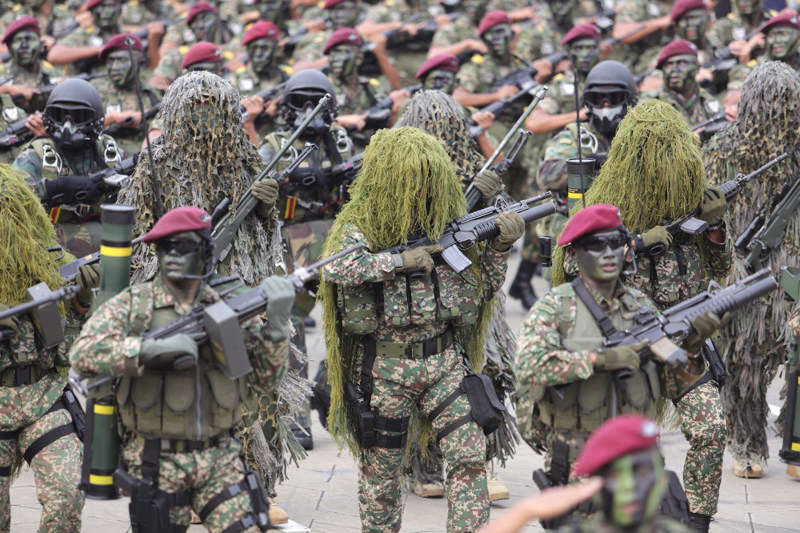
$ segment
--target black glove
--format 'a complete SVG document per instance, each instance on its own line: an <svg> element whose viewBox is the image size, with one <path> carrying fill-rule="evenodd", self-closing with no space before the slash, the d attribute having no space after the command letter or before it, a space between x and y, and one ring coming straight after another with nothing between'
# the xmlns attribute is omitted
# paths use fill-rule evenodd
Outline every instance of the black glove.
<svg viewBox="0 0 800 533"><path fill-rule="evenodd" d="M56 206L65 204L86 203L93 203L103 192L103 184L102 180L96 181L87 176L65 176L50 180L44 180L45 193L43 200L48 206Z"/></svg>
<svg viewBox="0 0 800 533"><path fill-rule="evenodd" d="M315 188L323 186L327 180L328 171L325 169L310 167L299 167L290 173L290 182L299 186L307 188Z"/></svg>

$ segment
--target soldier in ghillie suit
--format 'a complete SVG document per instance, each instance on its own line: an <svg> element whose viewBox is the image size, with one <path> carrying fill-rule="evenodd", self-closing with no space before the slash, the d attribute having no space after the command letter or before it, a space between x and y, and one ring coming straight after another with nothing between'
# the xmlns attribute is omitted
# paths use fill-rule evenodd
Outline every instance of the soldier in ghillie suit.
<svg viewBox="0 0 800 533"><path fill-rule="evenodd" d="M636 236L637 272L625 277L624 284L644 292L660 310L676 304L704 290L712 278L722 279L728 272L731 262L731 248L722 220L727 204L719 189L708 184L703 171L698 142L679 113L666 103L650 100L632 109L621 122L607 160L585 196L587 205L616 202L627 226ZM690 445L684 468L684 481L690 508L690 517L700 531L707 531L708 521L717 509L725 436L719 388L722 375L715 370L721 366L718 354L707 347L703 354L709 361L711 370L689 390L679 390L677 395L664 395L673 401L681 420L681 428ZM692 237L682 233L672 237L661 224L695 210L700 206L699 218L710 224L703 234ZM552 286L564 283L569 273L564 271L563 251L555 250ZM655 246L665 250L654 256ZM664 191L656 196L652 191Z"/></svg>
<svg viewBox="0 0 800 533"><path fill-rule="evenodd" d="M739 172L750 172L785 151L790 155L788 160L750 182L745 192L737 196L730 211L729 230L732 235L740 235L756 216L771 213L775 196L800 179L800 75L784 62L770 61L755 68L742 86L738 118L714 137L704 151L704 161L710 180L718 184L733 178ZM723 345L730 376L723 394L729 438L728 445L734 457L734 472L738 477L761 478L764 463L769 455L765 429L769 412L766 396L767 390L779 366L786 361L784 333L789 310L777 295L772 294L751 305L734 319L724 332ZM800 210L785 214L790 221L780 243L763 262L777 277L781 266L800 266ZM731 279L739 279L751 271L752 266L743 258L736 258Z"/></svg>
<svg viewBox="0 0 800 533"><path fill-rule="evenodd" d="M189 524L191 507L211 531L249 532L266 531L268 522L266 494L255 473L246 466L243 448L236 437L245 405L254 393L265 394L276 388L286 368L289 348L289 313L294 297L294 286L283 277L268 277L259 285L266 298L267 321L255 316L240 324L251 373L235 379L226 375L208 343L198 344L193 337L183 332L160 338L143 338L143 333L183 317L195 308L220 301L222 293L235 295L245 290L244 284L213 278L216 262L210 215L197 207L180 207L165 214L143 238L143 246L155 244L160 271L154 280L129 287L96 309L71 349L70 359L81 376L110 376L116 380L116 404L119 411L122 443L121 464L115 476L122 489L131 495L131 520L134 531L144 533L151 524L169 522L171 531L184 531ZM145 501L148 483L156 488L151 501Z"/></svg>
<svg viewBox="0 0 800 533"><path fill-rule="evenodd" d="M0 530L9 532L11 516L9 489L24 456L34 473L38 500L42 506L40 531L80 532L84 497L78 486L83 448L63 398L68 385L64 375L68 367L67 350L80 326L80 319L89 310L93 287L99 279L99 272L91 267L84 267L77 279L81 289L76 298L59 304L61 321L66 323L66 340L53 346L45 346L38 334L32 316L26 313L0 321L0 427ZM0 279L0 310L27 302L26 291L30 287L43 282L52 290L59 289L64 283L57 268L69 260L69 255L58 260L47 248L57 245L55 232L36 196L17 173L5 165L0 165L0 235L3 245L0 249L0 260L5 272Z"/></svg>
<svg viewBox="0 0 800 533"><path fill-rule="evenodd" d="M339 443L348 445L359 461L359 501L363 531L373 532L399 531L401 520L400 478L408 433L424 450L436 435L447 466L448 532L473 531L488 518L489 505L485 469L486 440L480 427L472 418L466 396L456 394L465 372L465 359L474 369L482 368L484 333L491 317L491 300L502 284L510 247L524 232L524 223L517 213L502 214L496 219L500 235L492 242L476 246L465 252L474 264L460 275L438 260L439 245L420 247L394 254L381 251L419 236L436 243L448 222L466 213L466 202L454 168L438 140L415 128L405 127L377 132L365 152L363 167L350 191L352 197L337 217L326 242L324 256L360 242L367 248L325 266L320 290L332 396L328 426ZM356 428L360 421L375 417L376 441Z"/></svg>
<svg viewBox="0 0 800 533"><path fill-rule="evenodd" d="M494 203L503 188L502 179L491 169L479 174L484 161L472 136L464 109L450 96L440 91L421 91L411 99L402 118L403 125L421 129L437 138L453 162L457 175L465 188L472 182L481 193L482 199L476 208ZM503 401L513 393L515 385L513 366L515 336L505 319L504 310L505 298L502 293L497 293L492 308L492 321L485 337L484 349L487 363L481 371L492 378L498 397ZM509 416L499 430L489 436L489 460L487 464L487 482L490 502L509 498L509 490L492 474L491 459L496 458L503 464L512 457L519 439L514 418ZM444 492L441 453L437 447L430 451L429 459L421 456L417 447L412 462L412 473L409 481L413 491L420 496L442 496Z"/></svg>

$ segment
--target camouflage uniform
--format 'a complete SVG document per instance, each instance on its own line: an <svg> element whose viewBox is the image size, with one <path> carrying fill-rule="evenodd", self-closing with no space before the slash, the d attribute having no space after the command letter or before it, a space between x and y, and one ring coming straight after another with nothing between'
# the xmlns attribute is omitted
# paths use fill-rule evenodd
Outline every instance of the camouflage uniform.
<svg viewBox="0 0 800 533"><path fill-rule="evenodd" d="M123 3L120 19L120 24L126 26L144 26L149 22L157 19L157 14L149 10L147 6L142 4L139 0L130 0Z"/></svg>
<svg viewBox="0 0 800 533"><path fill-rule="evenodd" d="M240 94L243 98L254 95L262 91L273 88L281 83L285 82L292 73L291 67L282 64L275 69L275 76L268 78L259 77L250 66L242 66L229 75L228 79L233 86ZM276 126L274 118L263 114L255 120L256 131L259 138L263 138L268 134L275 130Z"/></svg>
<svg viewBox="0 0 800 533"><path fill-rule="evenodd" d="M23 109L16 106L9 94L0 95L0 130L5 130L13 124L26 118L27 115ZM16 148L12 148L4 149L0 148L0 163L7 164L12 164L16 156Z"/></svg>
<svg viewBox="0 0 800 533"><path fill-rule="evenodd" d="M107 78L101 78L90 81L102 98L106 115L123 111L140 111L136 90L134 87L119 88ZM145 133L141 126L136 128L121 127L115 137L119 141L119 145L123 152L125 157L131 156L136 153L140 152ZM145 112L157 105L158 100L154 92L142 82L143 103L145 108Z"/></svg>
<svg viewBox="0 0 800 533"><path fill-rule="evenodd" d="M684 101L683 97L665 87L663 87L649 96L669 104L684 115L690 125L697 124L708 119L715 114L722 110L720 103L707 91L701 87L697 87L696 91L688 100Z"/></svg>
<svg viewBox="0 0 800 533"><path fill-rule="evenodd" d="M182 74L182 69L181 65L183 58L192 46L191 44L186 44L168 50L161 58L158 64L154 70L153 75L165 78L170 84ZM222 51L222 55L223 61L231 61L234 57L233 53L227 50L225 46L221 45Z"/></svg>
<svg viewBox="0 0 800 533"><path fill-rule="evenodd" d="M178 302L159 276L152 281L129 288L108 301L95 312L74 344L70 354L74 368L83 375L104 375L117 378L116 399L120 412L123 443L122 461L129 474L140 480L142 476L142 464L146 441L154 439L209 441L201 450L190 452L160 451L158 458L158 488L169 493L190 492L192 509L199 513L217 495L225 489L242 481L246 469L241 445L231 434L241 423L243 405L250 400L250 390L266 394L275 389L285 370L288 353L288 340L276 344L271 341L260 318L252 318L241 324L253 372L246 378L230 380L216 367L215 358L206 345L201 347L197 367L181 371L166 371L145 369L140 373L130 365L141 350L143 331L161 326L186 314L197 305L209 305L221 299L217 291L204 283L194 303L185 306ZM210 531L221 531L248 515L252 511L251 496L246 490L216 507L204 521ZM170 508L171 524L188 526L191 520L189 506ZM185 391L196 379L200 389L195 393ZM194 393L200 398L212 398L201 403L194 401ZM188 412L184 405L197 407L197 411ZM252 526L245 531L260 531ZM220 291L232 288L222 285ZM186 395L192 396L187 404Z"/></svg>
<svg viewBox="0 0 800 533"><path fill-rule="evenodd" d="M27 145L16 157L13 166L26 173L26 181L41 197L44 193L44 180L72 175L85 176L116 164L122 160L122 154L113 138L102 134L95 142L90 157L83 151L77 154L59 151L51 139L47 138L36 139ZM55 224L58 241L66 251L78 257L94 253L100 249L101 230L99 220L100 206L105 200L105 195L92 205L64 205L50 209L51 222Z"/></svg>
<svg viewBox="0 0 800 533"><path fill-rule="evenodd" d="M372 370L374 386L370 405L376 415L393 419L408 417L416 404L426 417L457 388L464 375L463 348L451 342L443 342L441 352L423 359L405 359L404 350L409 345L420 346L422 340L445 337L452 331L451 321L439 320L430 276L421 281L396 272L390 253L370 253L364 249L325 266L325 279L347 294L346 298L370 297L370 290L374 283L382 284L384 304L375 310L378 324L374 332L359 338L381 345ZM488 519L488 498L484 465L486 446L482 432L474 421L470 421L442 438L440 444L447 465L448 532L471 531ZM359 462L359 500L363 531L400 531L400 477L404 449L377 447L362 450ZM469 326L478 300L488 301L502 285L509 252L497 252L487 245L480 260L483 292L464 290L478 282L474 278L465 283L446 265L436 266L440 296L465 310L464 317L456 322L456 328ZM434 431L438 432L470 411L466 397L460 397L432 422ZM345 229L344 247L362 243L369 245L361 232L353 225ZM410 302L406 301L406 286L410 283ZM402 355L390 354L392 348ZM461 275L472 277L471 271Z"/></svg>
<svg viewBox="0 0 800 533"><path fill-rule="evenodd" d="M669 41L668 32L658 31L632 44L620 44L620 53L622 57L619 60L627 65L635 75L644 73L659 54L664 44ZM618 7L617 22L637 22L649 20L669 14L671 10L672 2L667 2L655 0L624 0Z"/></svg>
<svg viewBox="0 0 800 533"><path fill-rule="evenodd" d="M307 33L300 37L290 59L289 63L293 65L298 62L303 61L308 62L317 60L322 57L322 49L332 34L333 29L325 29L319 32Z"/></svg>
<svg viewBox="0 0 800 533"><path fill-rule="evenodd" d="M6 28L15 20L24 16L35 16L44 35L54 36L69 27L74 20L74 15L64 4L53 2L53 13L46 15L32 9L24 3L19 3L15 4L6 12L0 17L0 28Z"/></svg>
<svg viewBox="0 0 800 533"><path fill-rule="evenodd" d="M0 78L4 79L8 77L13 78L6 83L8 84L26 86L32 88L38 88L50 85L55 82L59 74L58 70L51 64L44 60L40 60L37 69L33 72L23 69L14 63L13 60L0 65ZM43 101L40 111L45 106Z"/></svg>
<svg viewBox="0 0 800 533"><path fill-rule="evenodd" d="M468 16L459 16L452 23L438 29L434 35L432 41L431 46L449 46L468 39L477 38L477 27Z"/></svg>
<svg viewBox="0 0 800 533"><path fill-rule="evenodd" d="M110 28L103 30L93 24L86 28L79 27L68 35L57 43L67 47L101 47L112 37L121 32L119 27ZM74 75L81 72L92 73L96 73L102 70L102 64L98 58L90 58L63 65L66 75Z"/></svg>

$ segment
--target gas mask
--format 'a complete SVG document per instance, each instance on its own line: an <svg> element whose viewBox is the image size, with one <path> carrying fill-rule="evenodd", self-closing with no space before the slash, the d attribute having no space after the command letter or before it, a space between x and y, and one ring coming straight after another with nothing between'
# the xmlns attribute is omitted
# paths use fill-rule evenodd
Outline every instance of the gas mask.
<svg viewBox="0 0 800 533"><path fill-rule="evenodd" d="M608 136L613 136L620 122L627 112L627 107L630 100L630 96L628 92L619 88L611 88L606 90L600 90L596 89L585 92L583 97L584 105L588 107L589 121L593 128L602 133Z"/></svg>
<svg viewBox="0 0 800 533"><path fill-rule="evenodd" d="M773 60L787 61L795 55L798 51L798 40L800 36L800 30L789 27L777 27L770 30L766 37L767 50L766 52L768 57Z"/></svg>
<svg viewBox="0 0 800 533"><path fill-rule="evenodd" d="M327 53L331 74L343 82L347 82L353 78L357 73L358 64L360 59L360 48L356 46L352 46L345 44L334 46L329 52Z"/></svg>
<svg viewBox="0 0 800 533"><path fill-rule="evenodd" d="M699 69L697 57L691 54L680 54L668 58L662 65L661 69L664 75L664 81L667 88L671 91L688 97L694 89L695 85L695 78Z"/></svg>
<svg viewBox="0 0 800 533"><path fill-rule="evenodd" d="M277 41L263 38L248 42L247 49L249 58L253 71L262 77L267 78L272 74L274 60L277 49Z"/></svg>
<svg viewBox="0 0 800 533"><path fill-rule="evenodd" d="M513 33L509 24L500 24L490 29L483 34L482 39L490 50L491 55L497 59L501 64L508 64L511 60L511 42L513 38Z"/></svg>
<svg viewBox="0 0 800 533"><path fill-rule="evenodd" d="M23 30L14 34L9 43L8 47L14 62L25 69L30 69L38 62L41 50L41 40L39 35L32 31Z"/></svg>
<svg viewBox="0 0 800 533"><path fill-rule="evenodd" d="M116 28L118 20L121 14L122 8L121 4L119 0L105 0L92 9L92 14L97 25L100 29L109 30Z"/></svg>
<svg viewBox="0 0 800 533"><path fill-rule="evenodd" d="M116 87L121 88L127 86L134 78L134 66L131 60L130 54L124 50L117 50L108 54L106 58L106 64L109 78ZM134 50L133 55L135 60L141 60L143 55L139 52Z"/></svg>
<svg viewBox="0 0 800 533"><path fill-rule="evenodd" d="M328 11L328 18L334 30L346 27L353 27L355 26L359 16L359 10L356 2L348 0L332 6Z"/></svg>
<svg viewBox="0 0 800 533"><path fill-rule="evenodd" d="M293 111L295 116L293 122L288 126L292 129L296 129L318 104L324 93L319 91L308 90L306 91L296 91L285 96L285 104ZM302 138L307 139L318 139L322 137L329 131L331 124L330 117L328 112L323 112L314 118L303 133Z"/></svg>
<svg viewBox="0 0 800 533"><path fill-rule="evenodd" d="M189 25L197 41L203 41L214 42L217 32L218 18L217 14L212 11L206 11L198 14L194 17Z"/></svg>
<svg viewBox="0 0 800 533"><path fill-rule="evenodd" d="M161 275L173 282L205 278L204 271L211 270L207 268L209 256L208 251L209 243L195 232L185 232L163 238L156 242L156 249Z"/></svg>
<svg viewBox="0 0 800 533"><path fill-rule="evenodd" d="M680 38L691 42L701 48L705 38L705 34L708 29L709 18L705 9L694 9L683 14L676 22L676 33Z"/></svg>
<svg viewBox="0 0 800 533"><path fill-rule="evenodd" d="M58 147L68 150L77 150L85 147L97 139L102 122L102 117L97 117L93 109L86 107L63 107L59 105L54 105L46 107L43 117L43 121L50 136ZM99 119L100 125L96 124Z"/></svg>
<svg viewBox="0 0 800 533"><path fill-rule="evenodd" d="M634 528L658 515L660 501L667 487L667 479L663 464L663 460L657 449L652 448L620 457L607 466L604 472L605 483L599 494L600 506L607 521L621 529Z"/></svg>
<svg viewBox="0 0 800 533"><path fill-rule="evenodd" d="M575 40L569 44L569 48L570 58L573 64L577 69L580 75L585 77L588 73L598 62L600 55L599 45L597 40L589 38Z"/></svg>
<svg viewBox="0 0 800 533"><path fill-rule="evenodd" d="M457 83L457 73L455 72L438 69L434 69L433 71L429 72L424 81L423 86L425 90L438 90L451 96Z"/></svg>

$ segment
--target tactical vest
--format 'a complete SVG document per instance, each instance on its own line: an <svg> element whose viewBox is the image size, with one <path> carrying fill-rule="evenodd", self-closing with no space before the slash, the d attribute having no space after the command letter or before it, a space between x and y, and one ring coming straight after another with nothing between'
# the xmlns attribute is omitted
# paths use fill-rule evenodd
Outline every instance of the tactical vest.
<svg viewBox="0 0 800 533"><path fill-rule="evenodd" d="M122 377L118 385L116 395L123 426L146 438L166 438L200 440L227 433L242 421L242 404L247 401L249 392L245 378L231 380L213 363L214 357L206 343L200 347L198 363L195 368L180 371L172 370L165 371L146 369L140 377ZM138 335L149 329L160 327L179 317L173 308L154 309L149 284L131 287L133 319L132 335Z"/></svg>
<svg viewBox="0 0 800 533"><path fill-rule="evenodd" d="M73 173L64 163L56 148L52 139L45 138L33 140L29 147L34 150L42 163L41 175L41 179L54 179L62 175L68 175ZM101 154L106 167L113 165L122 161L122 154L113 138L102 134L95 142L95 147L96 153Z"/></svg>
<svg viewBox="0 0 800 533"><path fill-rule="evenodd" d="M446 265L438 265L429 275L422 278L398 274L394 279L381 283L371 283L354 286L337 286L337 305L341 316L343 331L350 334L365 335L375 332L381 322L396 328L402 328L414 325L426 325L445 321L467 326L476 325L481 301L477 276L469 270L459 274Z"/></svg>
<svg viewBox="0 0 800 533"><path fill-rule="evenodd" d="M656 404L661 395L661 384L656 363L649 358L627 379L616 379L616 372L597 371L587 379L555 387L536 386L531 389L538 406L542 422L554 431L572 437L585 438L605 421L616 415L634 413L653 416ZM577 307L575 321L571 331L568 324L559 320L559 329L564 347L573 351L591 350L602 346L604 339L603 334L588 309L575 294L571 292L562 296L564 309L570 309L570 299L575 298ZM634 319L641 305L628 293L620 296L621 311L611 316L611 322L619 332L635 326ZM571 450L569 461L575 460L578 450Z"/></svg>

